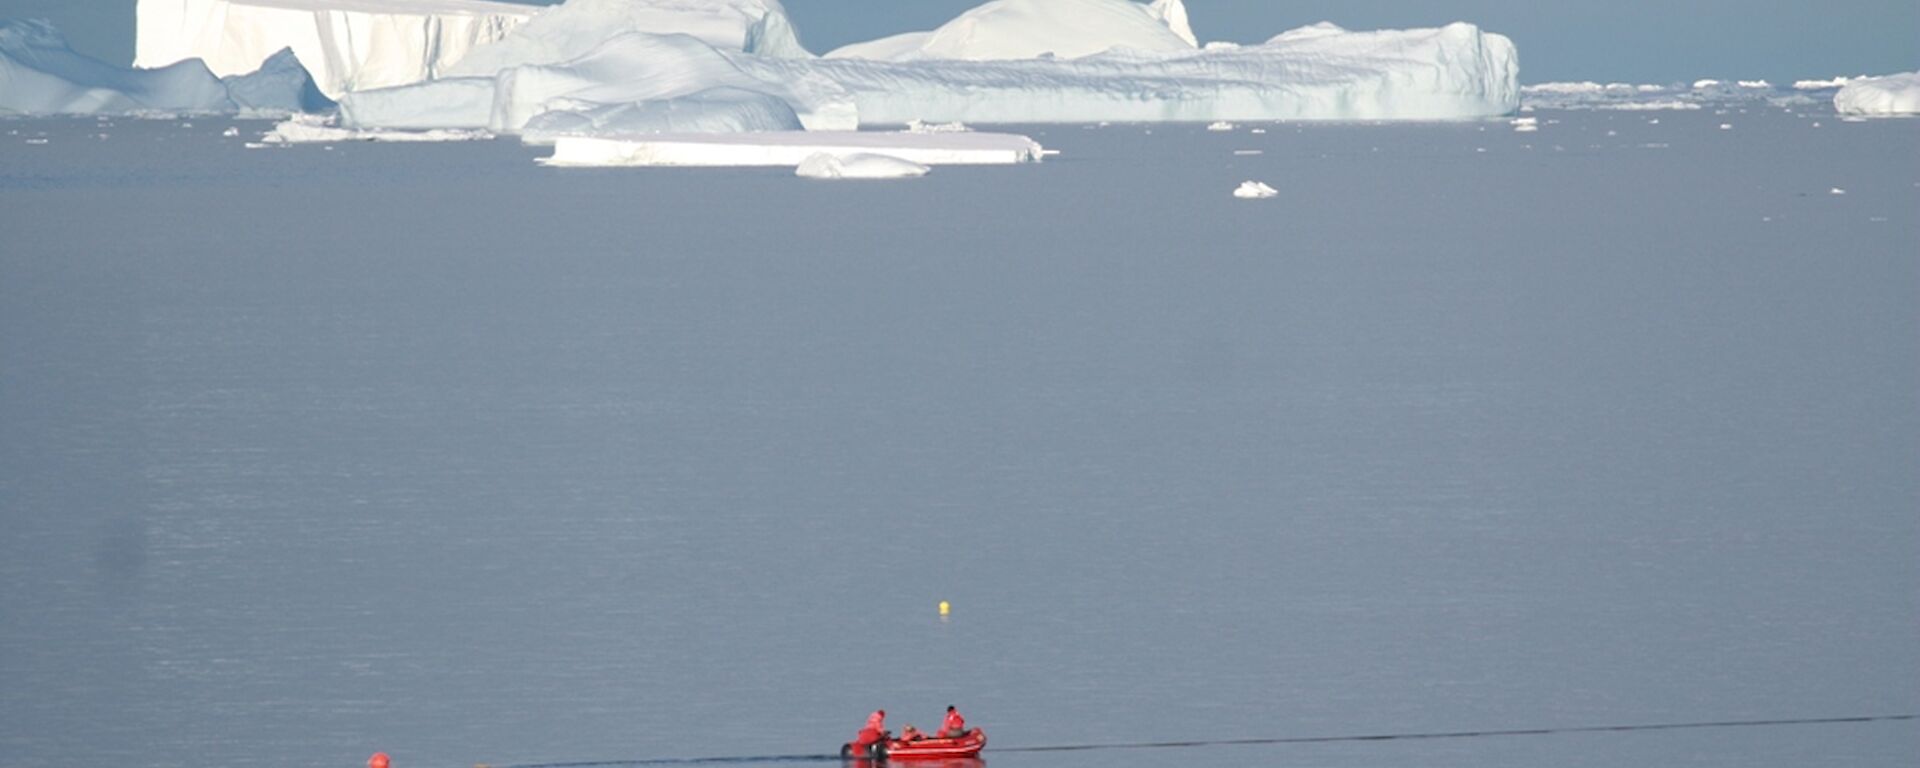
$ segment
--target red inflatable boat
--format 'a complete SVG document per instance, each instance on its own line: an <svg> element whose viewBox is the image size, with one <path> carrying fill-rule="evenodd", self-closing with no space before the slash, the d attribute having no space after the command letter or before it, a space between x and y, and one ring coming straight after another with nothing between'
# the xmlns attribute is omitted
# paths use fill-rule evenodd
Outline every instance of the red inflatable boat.
<svg viewBox="0 0 1920 768"><path fill-rule="evenodd" d="M883 760L935 760L976 757L986 746L986 737L982 729L975 728L958 737L948 738L921 738L912 740L892 739L876 742L860 750L854 744L843 745L842 756Z"/></svg>

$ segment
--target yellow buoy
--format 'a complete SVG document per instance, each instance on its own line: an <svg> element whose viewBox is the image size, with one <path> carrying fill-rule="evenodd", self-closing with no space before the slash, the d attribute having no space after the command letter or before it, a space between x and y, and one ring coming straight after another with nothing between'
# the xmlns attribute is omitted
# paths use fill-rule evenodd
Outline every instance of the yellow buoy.
<svg viewBox="0 0 1920 768"><path fill-rule="evenodd" d="M946 601L942 600L938 605L939 615L945 617L949 615L950 611L950 604Z"/></svg>

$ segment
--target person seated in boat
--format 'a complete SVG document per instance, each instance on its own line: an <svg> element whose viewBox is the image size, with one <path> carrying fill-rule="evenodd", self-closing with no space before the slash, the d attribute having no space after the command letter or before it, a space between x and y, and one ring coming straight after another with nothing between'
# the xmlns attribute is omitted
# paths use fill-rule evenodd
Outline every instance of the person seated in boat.
<svg viewBox="0 0 1920 768"><path fill-rule="evenodd" d="M887 740L889 736L885 726L885 711L881 709L872 713L852 744L856 747L863 747L881 741Z"/></svg>
<svg viewBox="0 0 1920 768"><path fill-rule="evenodd" d="M958 738L966 735L967 729L964 718L958 713L956 708L950 705L947 709L944 721L939 735L944 738Z"/></svg>
<svg viewBox="0 0 1920 768"><path fill-rule="evenodd" d="M900 737L903 741L918 741L927 738L926 734L910 724L904 727Z"/></svg>

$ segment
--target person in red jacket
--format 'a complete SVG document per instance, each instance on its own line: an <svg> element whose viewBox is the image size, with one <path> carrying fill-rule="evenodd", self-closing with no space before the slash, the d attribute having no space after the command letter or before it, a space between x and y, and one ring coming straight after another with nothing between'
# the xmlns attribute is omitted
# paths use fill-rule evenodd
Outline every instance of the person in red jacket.
<svg viewBox="0 0 1920 768"><path fill-rule="evenodd" d="M967 731L964 719L953 706L948 706L940 735L946 738L957 738L963 736Z"/></svg>
<svg viewBox="0 0 1920 768"><path fill-rule="evenodd" d="M869 716L865 725L859 732L851 746L857 750L863 749L874 743L886 740L888 736L884 722L885 716L885 710L877 710Z"/></svg>

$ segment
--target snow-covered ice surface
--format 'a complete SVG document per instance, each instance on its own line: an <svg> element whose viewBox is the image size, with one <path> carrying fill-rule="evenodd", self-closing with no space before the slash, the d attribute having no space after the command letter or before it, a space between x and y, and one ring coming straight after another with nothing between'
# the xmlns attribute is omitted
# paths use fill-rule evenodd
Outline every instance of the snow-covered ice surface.
<svg viewBox="0 0 1920 768"><path fill-rule="evenodd" d="M1844 114L1869 115L1920 115L1920 71L1876 77L1867 77L1850 80L1840 87L1833 100L1836 110Z"/></svg>
<svg viewBox="0 0 1920 768"><path fill-rule="evenodd" d="M835 154L828 152L821 152L810 156L799 163L795 171L797 176L808 178L830 180L846 179L853 180L869 180L911 178L925 175L931 170L929 166L902 159L891 155L864 153Z"/></svg>
<svg viewBox="0 0 1920 768"><path fill-rule="evenodd" d="M913 32L846 46L827 53L827 57L878 60L1008 60L1053 57L1072 59L1105 52L1113 48L1168 53L1188 53L1199 47L1189 26L1183 0L1159 0L1150 5L1129 0L991 0L966 11L931 32Z"/></svg>
<svg viewBox="0 0 1920 768"><path fill-rule="evenodd" d="M632 136L564 136L556 138L552 155L541 162L556 167L696 166L715 167L767 166L795 167L818 154L843 156L880 155L922 165L994 165L1039 162L1044 151L1041 145L1025 135L988 132L860 132L792 131L736 134L663 134Z"/></svg>
<svg viewBox="0 0 1920 768"><path fill-rule="evenodd" d="M137 0L135 66L158 67L193 58L201 59L219 76L252 71L265 57L289 47L314 75L319 88L331 98L347 91L410 83L439 75L480 45L499 40L538 11L539 7L481 0Z"/></svg>
<svg viewBox="0 0 1920 768"><path fill-rule="evenodd" d="M922 726L952 702L1006 747L1838 716L1920 711L1920 469L1920 172L1911 161L1920 121L1836 121L1829 106L1787 112L1759 101L1726 114L1536 110L1538 133L1514 133L1504 119L1442 124L1269 124L1267 134L1206 132L1203 125L1011 126L1063 154L1020 168L944 167L909 183L823 184L781 168L558 170L536 164L549 150L508 141L249 152L239 146L273 122L0 119L0 702L0 753L8 766L355 767L381 749L405 767L832 752L874 706ZM1911 766L1920 726L1912 722L987 755L991 768L1154 768L1182 762L1343 767ZM1248 178L1277 188L1264 203L1226 194Z"/></svg>

